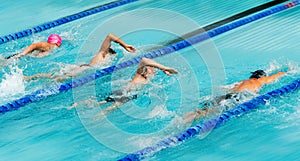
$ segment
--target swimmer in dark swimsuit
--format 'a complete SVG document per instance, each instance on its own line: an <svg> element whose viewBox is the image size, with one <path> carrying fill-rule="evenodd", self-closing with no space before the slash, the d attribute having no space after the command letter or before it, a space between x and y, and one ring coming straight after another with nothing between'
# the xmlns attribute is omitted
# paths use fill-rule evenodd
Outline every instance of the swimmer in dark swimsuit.
<svg viewBox="0 0 300 161"><path fill-rule="evenodd" d="M269 76L267 76L265 72L262 70L258 70L250 73L252 74L248 80L244 80L236 84L236 85L232 90L231 88L231 93L229 93L225 95L217 97L213 100L212 101L212 107L210 108L205 107L202 109L198 109L197 107L196 111L190 112L185 115L184 120L185 123L189 123L196 119L198 119L201 117L205 116L209 113L210 113L214 111L218 111L218 107L223 100L227 100L229 99L238 102L240 101L239 96L242 92L249 91L254 93L258 92L261 87L265 84L268 84L273 82L279 77L285 74L285 72L279 72L276 74ZM226 110L228 110L228 107L226 107Z"/></svg>
<svg viewBox="0 0 300 161"><path fill-rule="evenodd" d="M106 114L112 112L117 109L119 108L119 106L133 99L137 99L137 95L132 95L128 96L127 93L136 89L136 88L149 83L149 78L153 78L150 76L155 76L155 69L159 69L169 76L171 76L178 73L178 71L172 68L167 67L162 65L158 63L153 60L146 58L142 58L138 66L137 72L130 82L129 87L125 88L125 92L119 91L113 92L112 95L106 98L103 101L97 102L97 105L101 105L105 104L109 102L113 102L113 105L109 106L109 107L102 111L102 114ZM78 106L78 103L74 103L70 108L74 108L74 107Z"/></svg>
<svg viewBox="0 0 300 161"><path fill-rule="evenodd" d="M118 91L111 92L113 93L109 95L111 96L106 97L105 100L107 102L120 102L125 103L131 100L136 99L137 99L137 94L130 95L126 94L123 93L127 91L124 91L124 92L120 90L116 90Z"/></svg>

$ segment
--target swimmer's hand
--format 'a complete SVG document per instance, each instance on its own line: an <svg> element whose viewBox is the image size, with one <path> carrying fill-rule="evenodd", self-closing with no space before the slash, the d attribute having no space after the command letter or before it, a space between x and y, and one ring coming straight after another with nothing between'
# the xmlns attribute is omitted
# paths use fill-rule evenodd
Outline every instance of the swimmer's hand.
<svg viewBox="0 0 300 161"><path fill-rule="evenodd" d="M287 73L285 72L278 72L278 75L285 75Z"/></svg>
<svg viewBox="0 0 300 161"><path fill-rule="evenodd" d="M1 56L0 57L0 66L6 66L6 65L8 61L8 60Z"/></svg>
<svg viewBox="0 0 300 161"><path fill-rule="evenodd" d="M172 68L169 68L167 67L163 69L163 72L169 76L172 76L174 74L178 74L178 71Z"/></svg>
<svg viewBox="0 0 300 161"><path fill-rule="evenodd" d="M124 48L129 52L135 52L136 50L133 46L129 45L125 45Z"/></svg>
<svg viewBox="0 0 300 161"><path fill-rule="evenodd" d="M94 116L93 120L95 121L99 121L105 119L106 117L105 113L101 112L98 113L98 114Z"/></svg>
<svg viewBox="0 0 300 161"><path fill-rule="evenodd" d="M68 109L72 109L78 106L78 103L74 103L73 105L68 108Z"/></svg>

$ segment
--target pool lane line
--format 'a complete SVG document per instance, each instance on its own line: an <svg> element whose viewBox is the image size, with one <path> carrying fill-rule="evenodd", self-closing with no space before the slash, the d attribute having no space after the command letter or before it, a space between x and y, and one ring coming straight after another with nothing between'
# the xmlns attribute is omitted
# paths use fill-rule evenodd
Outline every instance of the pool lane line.
<svg viewBox="0 0 300 161"><path fill-rule="evenodd" d="M193 137L193 136L208 132L219 127L224 123L233 117L242 115L247 113L252 110L257 109L259 106L264 105L269 101L289 93L299 90L300 86L300 78L295 80L291 83L282 87L267 93L254 98L246 102L241 104L230 110L229 110L217 117L208 121L206 121L195 126L191 127L184 131L178 134L168 138L160 141L152 146L147 147L134 153L126 155L125 157L118 160L119 161L138 161L150 156L167 148L176 146ZM264 17L271 14L270 11L274 11L279 12L278 9L284 10L296 6L300 4L300 0L295 0L288 3L268 10L252 16L259 18L257 19L263 18L258 15L260 14ZM239 21L246 23L247 25L247 20L243 19ZM226 30L226 27L220 27L222 28Z"/></svg>
<svg viewBox="0 0 300 161"><path fill-rule="evenodd" d="M15 110L26 105L34 102L38 102L47 98L69 90L73 88L79 87L94 80L108 75L115 71L131 66L138 64L143 57L150 58L152 59L158 57L169 54L175 51L177 51L195 44L206 40L239 27L260 19L290 8L294 7L300 4L300 0L294 0L294 1L274 7L246 18L244 18L226 25L216 28L205 33L200 34L159 49L153 51L146 54L135 57L121 63L99 70L92 74L87 75L74 80L70 82L58 85L54 85L48 88L41 89L36 91L21 98L0 106L0 114Z"/></svg>
<svg viewBox="0 0 300 161"><path fill-rule="evenodd" d="M188 33L176 39L170 41L165 44L165 46L172 44L181 40L183 40L191 37L202 33L208 31L226 24L232 22L236 20L250 15L263 10L277 5L284 2L289 1L287 0L274 0L258 6L257 6L247 10L234 15L216 22L203 27Z"/></svg>
<svg viewBox="0 0 300 161"><path fill-rule="evenodd" d="M32 34L37 33L56 27L73 21L98 13L111 9L128 4L132 2L139 1L137 0L120 0L116 1L101 5L82 11L78 13L73 14L47 23L28 29L18 32L3 36L0 36L0 45L8 42L32 35Z"/></svg>
<svg viewBox="0 0 300 161"><path fill-rule="evenodd" d="M183 132L163 140L159 142L152 146L147 147L137 152L130 154L119 160L120 161L137 161L145 158L152 155L157 152L161 151L164 149L178 145L188 139L192 138L193 136L206 133L221 126L224 123L232 118L237 117L235 116L240 116L249 112L252 110L256 109L260 106L264 105L268 102L274 99L297 90L299 90L300 86L300 78L291 83L282 87L267 93L254 98L251 100L241 104L232 109L225 112L219 116L213 119L206 121L195 126L189 128Z"/></svg>

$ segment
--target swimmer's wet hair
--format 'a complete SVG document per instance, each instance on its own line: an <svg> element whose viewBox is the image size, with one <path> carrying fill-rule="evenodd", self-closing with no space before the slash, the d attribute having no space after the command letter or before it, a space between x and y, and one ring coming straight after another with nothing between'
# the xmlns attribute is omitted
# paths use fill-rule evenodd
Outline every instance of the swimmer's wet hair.
<svg viewBox="0 0 300 161"><path fill-rule="evenodd" d="M108 49L110 50L108 50L110 54L115 54L118 53L114 50L110 48Z"/></svg>
<svg viewBox="0 0 300 161"><path fill-rule="evenodd" d="M262 70L256 70L255 72L251 72L252 76L251 74L250 78L254 78L258 79L262 77L265 77L266 75L266 73Z"/></svg>

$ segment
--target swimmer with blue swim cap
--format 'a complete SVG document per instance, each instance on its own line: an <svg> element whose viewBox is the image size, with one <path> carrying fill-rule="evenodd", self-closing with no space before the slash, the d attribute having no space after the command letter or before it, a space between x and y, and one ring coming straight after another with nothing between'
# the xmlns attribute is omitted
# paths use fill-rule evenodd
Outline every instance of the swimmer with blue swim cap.
<svg viewBox="0 0 300 161"><path fill-rule="evenodd" d="M51 34L48 38L47 42L40 42L32 44L24 49L23 52L19 53L20 54L15 54L6 58L7 59L15 58L19 58L28 54L33 53L34 56L37 57L42 57L46 56L50 53L52 49L61 47L62 42L62 38L57 34Z"/></svg>

